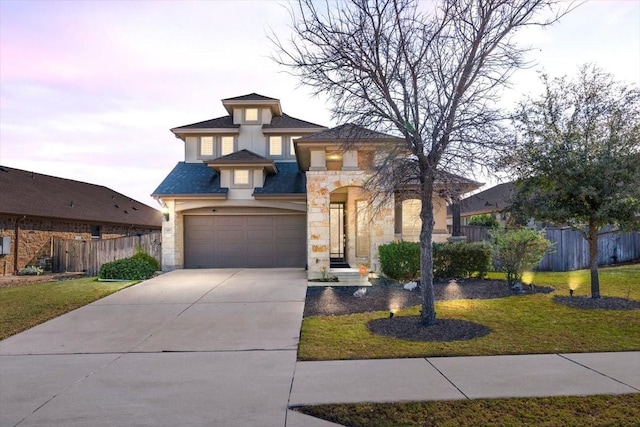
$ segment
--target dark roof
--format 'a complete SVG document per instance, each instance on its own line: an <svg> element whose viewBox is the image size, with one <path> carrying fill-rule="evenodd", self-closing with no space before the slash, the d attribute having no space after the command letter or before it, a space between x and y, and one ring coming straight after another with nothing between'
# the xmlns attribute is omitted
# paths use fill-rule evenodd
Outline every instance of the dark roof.
<svg viewBox="0 0 640 427"><path fill-rule="evenodd" d="M193 163L179 162L169 174L152 194L153 196L174 195L185 195L226 194L229 189L220 187L220 175L214 170L203 163Z"/></svg>
<svg viewBox="0 0 640 427"><path fill-rule="evenodd" d="M267 163L273 163L273 160L267 158L259 155L247 149L243 149L218 158L207 162L208 163L225 163L229 164L260 163L258 164Z"/></svg>
<svg viewBox="0 0 640 427"><path fill-rule="evenodd" d="M222 100L223 102L226 101L269 101L273 100L274 101L278 101L278 99L261 95L256 93L252 93L250 94L228 98Z"/></svg>
<svg viewBox="0 0 640 427"><path fill-rule="evenodd" d="M232 116L228 115L226 116L220 117L204 121L186 125L170 129L174 131L182 129L195 129L218 128L238 128L241 126L238 124L233 124L233 120Z"/></svg>
<svg viewBox="0 0 640 427"><path fill-rule="evenodd" d="M511 200L514 190L514 182L509 182L500 184L461 200L460 205L461 214L479 212L502 211L511 206Z"/></svg>
<svg viewBox="0 0 640 427"><path fill-rule="evenodd" d="M220 188L220 175L210 167L203 163L191 163L179 162L153 193L154 196L203 195L209 194L216 195L228 193L228 188ZM265 183L263 188L256 188L254 192L257 195L294 194L306 194L306 178L304 173L299 171L296 163L288 162L276 162L277 174L267 176Z"/></svg>
<svg viewBox="0 0 640 427"><path fill-rule="evenodd" d="M267 176L263 187L254 189L254 194L259 195L302 194L306 194L306 175L298 169L297 163L277 162L276 165L278 172L277 174Z"/></svg>
<svg viewBox="0 0 640 427"><path fill-rule="evenodd" d="M325 129L325 127L320 125L292 117L284 113L282 115L273 117L270 124L266 124L261 127L264 129L270 129L293 128L312 128Z"/></svg>
<svg viewBox="0 0 640 427"><path fill-rule="evenodd" d="M6 167L0 165L0 213L4 214L32 216L89 222L134 225L146 227L161 228L162 216L160 211L103 186Z"/></svg>
<svg viewBox="0 0 640 427"><path fill-rule="evenodd" d="M336 127L315 133L298 139L299 142L327 141L340 140L372 141L391 140L401 140L400 138L368 129L358 125L348 123Z"/></svg>

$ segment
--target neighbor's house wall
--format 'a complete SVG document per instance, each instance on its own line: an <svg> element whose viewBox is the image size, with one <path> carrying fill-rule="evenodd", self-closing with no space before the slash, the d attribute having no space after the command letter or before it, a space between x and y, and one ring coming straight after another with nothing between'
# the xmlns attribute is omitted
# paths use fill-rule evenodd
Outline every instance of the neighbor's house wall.
<svg viewBox="0 0 640 427"><path fill-rule="evenodd" d="M146 234L157 229L95 223L89 223L66 220L61 220L46 218L26 217L28 218L4 215L0 215L0 237L9 236L11 240L11 247L10 254L0 256L0 275L15 273L16 230L18 241L17 251L18 255L17 270L31 265L40 266L40 261L51 257L51 244L52 238L56 238L76 240L91 240L91 225L97 225L101 226L101 238L106 239L138 234Z"/></svg>

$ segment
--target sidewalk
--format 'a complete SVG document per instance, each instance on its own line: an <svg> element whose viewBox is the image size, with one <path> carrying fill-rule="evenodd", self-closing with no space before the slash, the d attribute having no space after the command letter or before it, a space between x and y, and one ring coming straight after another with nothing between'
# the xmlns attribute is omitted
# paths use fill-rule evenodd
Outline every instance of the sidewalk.
<svg viewBox="0 0 640 427"><path fill-rule="evenodd" d="M316 362L297 362L289 404L293 406L338 403L385 402L547 396L611 394L640 393L640 352L620 352L616 353L591 353L429 358L412 359L362 360ZM309 416L300 421L296 418L286 427L316 426ZM324 423L316 427L335 425Z"/></svg>

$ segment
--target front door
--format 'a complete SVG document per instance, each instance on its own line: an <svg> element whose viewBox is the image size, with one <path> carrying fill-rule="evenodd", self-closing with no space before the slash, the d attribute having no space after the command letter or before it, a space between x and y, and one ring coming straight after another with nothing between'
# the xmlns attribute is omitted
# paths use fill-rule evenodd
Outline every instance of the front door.
<svg viewBox="0 0 640 427"><path fill-rule="evenodd" d="M346 222L345 209L345 203L330 203L330 259L332 266L336 265L345 264L346 234L345 226Z"/></svg>

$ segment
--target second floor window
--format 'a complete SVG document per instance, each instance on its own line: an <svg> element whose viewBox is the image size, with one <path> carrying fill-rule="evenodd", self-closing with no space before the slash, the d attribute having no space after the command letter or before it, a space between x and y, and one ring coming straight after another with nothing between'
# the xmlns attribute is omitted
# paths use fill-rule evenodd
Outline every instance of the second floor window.
<svg viewBox="0 0 640 427"><path fill-rule="evenodd" d="M284 155L283 150L283 138L280 136L270 136L268 142L269 140L268 147L268 152L269 156L277 156L279 157Z"/></svg>
<svg viewBox="0 0 640 427"><path fill-rule="evenodd" d="M215 158L233 153L236 149L236 137L227 135L227 136L200 136L199 153L200 158Z"/></svg>
<svg viewBox="0 0 640 427"><path fill-rule="evenodd" d="M246 186L250 184L250 177L249 170L237 169L233 171L233 184L236 186Z"/></svg>

